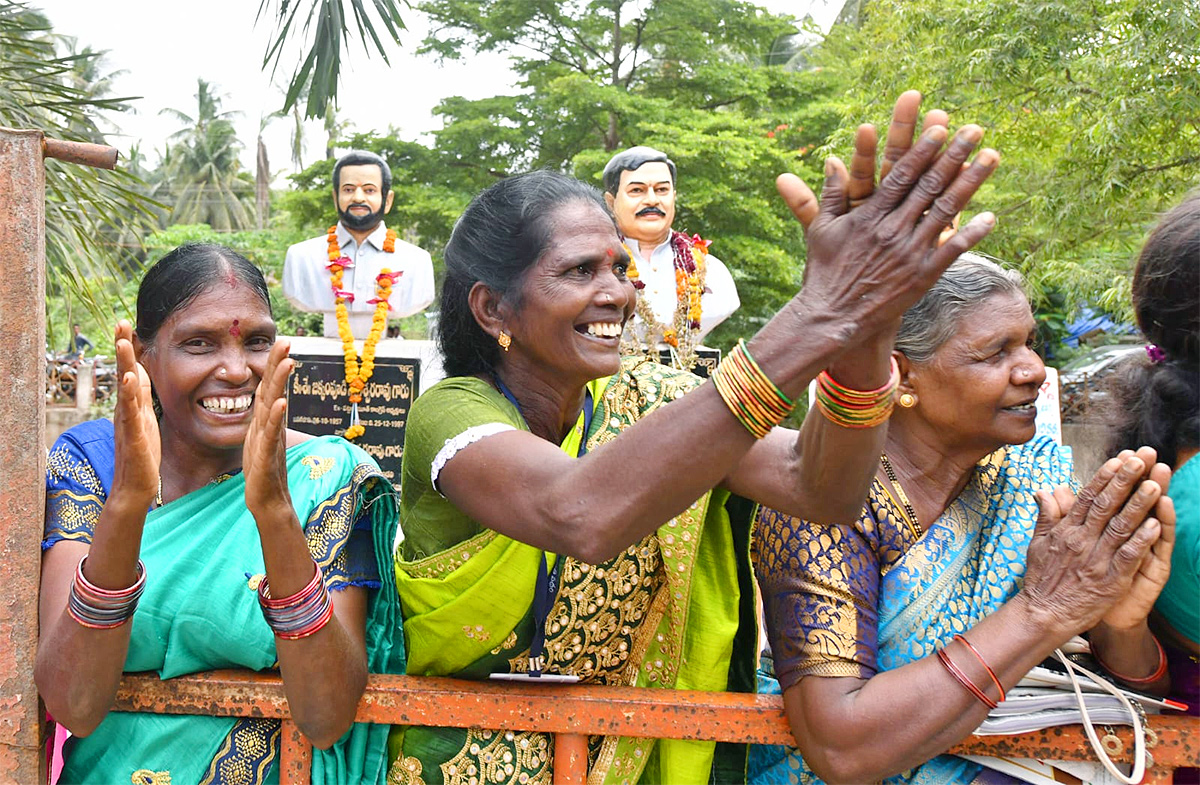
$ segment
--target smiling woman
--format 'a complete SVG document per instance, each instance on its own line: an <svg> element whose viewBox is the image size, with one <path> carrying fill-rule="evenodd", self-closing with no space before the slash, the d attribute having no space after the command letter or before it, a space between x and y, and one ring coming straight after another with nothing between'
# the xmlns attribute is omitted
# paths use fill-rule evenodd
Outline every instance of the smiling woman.
<svg viewBox="0 0 1200 785"><path fill-rule="evenodd" d="M386 772L386 728L350 723L368 671L398 672L404 663L389 553L397 524L392 490L368 455L335 436L314 439L284 428L286 382L292 369L286 341L277 341L266 284L259 270L238 254L221 246L189 245L174 250L149 269L139 288L137 328L121 321L115 335L120 383L114 419L86 423L63 434L50 452L36 678L41 695L54 718L75 734L63 772L63 783L139 781L137 771L165 774L175 782L228 781L239 771L258 784L275 775L280 727L274 721L109 712L122 671L156 670L164 678L220 667L280 668L293 717L321 752L314 763L315 780L381 782Z"/></svg>
<svg viewBox="0 0 1200 785"><path fill-rule="evenodd" d="M865 434L846 436L836 449L860 454L876 473L862 509L835 524L764 508L758 517L756 559L773 656L764 660L760 686L769 693L782 691L799 749L755 748L750 759L754 785L790 782L973 782L980 766L940 752L968 735L1024 674L1073 634L1088 633L1092 652L1142 689L1165 691L1158 648L1146 625L1147 614L1166 577L1174 512L1163 495L1170 473L1149 447L1111 460L1075 500L1070 454L1045 437L1035 438L1035 401L1046 370L1032 347L1036 326L1018 274L974 254L963 254L899 321L892 344L898 375L898 403L881 450ZM824 428L841 429L840 411L820 400L808 418ZM830 461L830 449L820 444L805 460Z"/></svg>
<svg viewBox="0 0 1200 785"><path fill-rule="evenodd" d="M835 454L823 463L800 459L831 437L808 427L801 433L776 427L809 381L846 351L898 318L951 261L989 231L990 216L977 217L943 247L936 236L996 166L996 152L985 150L964 167L981 136L968 126L947 145L944 127L931 128L896 165L887 187L849 213L849 174L835 158L829 162L822 203L792 175L779 178L779 190L796 216L811 220L805 287L753 340L730 353L710 382L642 359L620 357L619 336L638 305L625 250L598 191L555 172L534 172L502 180L476 197L458 221L447 246L438 336L448 377L422 394L409 413L401 478L401 517L405 538L397 553L397 583L404 611L410 673L468 678L534 679L705 690L752 691L757 632L749 564L750 498L812 519L831 520L860 507L874 469ZM400 727L393 730L391 777L396 782L443 781L548 782L553 768L546 734ZM745 751L735 745L597 736L590 745L589 782L735 782L745 778ZM847 369L842 381L869 388L890 385L887 365L870 362Z"/></svg>

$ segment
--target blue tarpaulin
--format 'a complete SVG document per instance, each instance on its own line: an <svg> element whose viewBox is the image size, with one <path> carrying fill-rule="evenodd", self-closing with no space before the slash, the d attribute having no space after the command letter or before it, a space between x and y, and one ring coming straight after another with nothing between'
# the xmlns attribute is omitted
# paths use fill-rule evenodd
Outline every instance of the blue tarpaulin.
<svg viewBox="0 0 1200 785"><path fill-rule="evenodd" d="M1081 339L1098 332L1110 335L1128 335L1136 332L1136 328L1133 324L1115 322L1109 315L1099 312L1086 305L1081 311L1079 318L1067 326L1067 336L1062 340L1066 346L1077 347Z"/></svg>

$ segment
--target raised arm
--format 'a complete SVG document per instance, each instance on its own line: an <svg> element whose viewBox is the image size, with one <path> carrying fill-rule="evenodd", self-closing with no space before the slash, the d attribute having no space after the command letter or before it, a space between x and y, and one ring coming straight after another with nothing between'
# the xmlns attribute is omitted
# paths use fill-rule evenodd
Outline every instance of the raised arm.
<svg viewBox="0 0 1200 785"><path fill-rule="evenodd" d="M272 348L264 375L255 396L254 410L243 453L246 503L258 526L268 584L273 598L290 597L305 589L313 579L317 568L294 509L288 487L286 460L286 384L295 362L288 357L289 343L279 339ZM289 706L296 723L315 746L324 749L336 742L350 726L366 683L367 659L365 644L366 590L350 587L330 594L334 613L329 622L312 634L295 640L276 635L276 648Z"/></svg>
<svg viewBox="0 0 1200 785"><path fill-rule="evenodd" d="M118 591L133 586L139 578L137 568L145 516L158 490L160 444L157 422L152 405L150 382L145 370L134 359L131 325L122 319L116 330L116 353L119 384L114 418L115 446L113 483L95 527L92 545L62 540L44 553L39 597L40 633L35 666L35 682L50 714L76 735L85 736L92 732L111 708L126 658L131 626L128 622L109 629L95 629L83 625L68 613L67 606L76 572L83 557L82 573L87 582L103 590Z"/></svg>
<svg viewBox="0 0 1200 785"><path fill-rule="evenodd" d="M754 447L725 482L734 491L810 521L825 523L851 522L857 518L877 466L887 432L887 420L871 428L847 428L833 422L812 405L799 435L779 429ZM845 188L825 188L819 203L810 189L794 176L780 176L778 190L807 232L811 259L806 270L805 286L809 285L809 270L847 240L847 232L862 231L862 226L843 219L874 208L876 135L873 126L863 124L856 133L855 150ZM877 390L888 384L891 373L891 354L902 311L872 329L863 329L847 350L830 359L824 370L841 386L860 391ZM957 190L973 192L998 164L998 156L994 150L983 149L969 165L964 164L983 135L979 126L969 125L962 127L917 188L945 194L937 201L965 204ZM901 163L912 146L921 95L909 90L897 101L888 133L881 176L898 166L896 178L881 177L881 192L900 190L910 178L911 158ZM992 226L991 216L985 213L943 246L956 256L974 245ZM946 113L935 110L926 115L921 138L945 133ZM887 242L890 218L882 222L881 242ZM929 247L914 247L910 252L919 257L929 252ZM815 275L827 272L818 267Z"/></svg>
<svg viewBox="0 0 1200 785"><path fill-rule="evenodd" d="M554 445L523 432L499 433L460 450L440 472L440 489L450 501L480 524L530 544L593 562L602 561L649 533L710 489L726 481L729 488L789 512L807 513L807 498L797 490L796 478L802 451L793 434L770 434L760 445L734 417L711 383L647 416L617 438L576 461L565 456ZM979 139L978 128L968 126L944 151L945 127L929 127L863 207L848 212L848 171L838 159L829 159L819 217L810 230L809 256L803 288L750 343L749 350L763 371L790 399L800 394L813 377L866 337L884 333L960 253L971 247L991 229L991 215L978 216L945 245L936 247L936 237L994 169L997 156L985 150L969 168L961 169ZM792 178L784 177L784 195L795 194Z"/></svg>

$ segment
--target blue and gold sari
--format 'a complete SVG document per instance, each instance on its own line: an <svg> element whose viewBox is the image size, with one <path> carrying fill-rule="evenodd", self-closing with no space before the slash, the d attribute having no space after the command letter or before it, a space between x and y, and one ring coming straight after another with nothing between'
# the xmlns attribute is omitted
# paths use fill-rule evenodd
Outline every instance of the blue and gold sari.
<svg viewBox="0 0 1200 785"><path fill-rule="evenodd" d="M1039 511L1033 492L1072 483L1070 452L1042 436L1026 444L1002 448L979 462L967 486L919 538L904 523L902 507L881 482L873 483L862 516L852 525L822 526L763 509L756 532L756 568L763 594L774 661L767 659L760 674L760 691L778 693L808 676L869 678L877 672L895 669L929 656L996 610L1018 592L1025 569L1025 557ZM797 749L776 746L751 749L750 778L752 783L820 783L819 778L805 765ZM887 783L970 783L981 767L955 756L944 755L888 779Z"/></svg>
<svg viewBox="0 0 1200 785"><path fill-rule="evenodd" d="M237 471L147 514L140 554L147 571L146 588L133 620L125 671L155 671L164 679L214 668L276 668L275 640L258 607L256 589L265 572L256 524L245 505L243 475ZM287 451L288 487L313 557L321 567L330 591L358 585L369 590L366 638L370 672L403 672L404 650L391 558L398 518L393 489L367 454L339 437L321 437L294 446ZM279 722L275 720L111 712L90 736L69 740L61 783L127 783L138 784L243 783L253 785L278 781ZM65 540L89 543L113 479L113 423L102 419L72 428L56 442L48 457L46 526L43 549ZM314 754L313 783L382 783L386 776L387 726L355 724L332 749Z"/></svg>

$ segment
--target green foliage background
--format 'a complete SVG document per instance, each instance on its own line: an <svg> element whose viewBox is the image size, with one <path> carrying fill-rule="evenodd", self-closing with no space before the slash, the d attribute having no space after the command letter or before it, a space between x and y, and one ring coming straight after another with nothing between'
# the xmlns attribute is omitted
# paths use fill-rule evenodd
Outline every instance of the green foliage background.
<svg viewBox="0 0 1200 785"><path fill-rule="evenodd" d="M392 164L396 197L389 225L433 253L437 267L454 222L473 195L502 177L540 167L566 172L599 186L599 172L614 151L639 143L664 149L679 166L677 229L704 236L736 277L743 308L709 338L722 348L754 331L799 287L804 263L803 235L774 192L773 179L781 171L794 171L816 187L825 155L846 154L858 122L886 123L895 96L914 86L959 122L979 122L1004 159L970 209L995 211L1000 225L980 249L1020 268L1031 279L1045 334L1053 340L1084 302L1125 316L1131 263L1150 224L1200 180L1200 0L922 0L854 0L826 35L738 0L424 0L413 9L433 22L421 50L434 58L468 59L481 52L506 53L518 77L510 92L475 100L447 95L435 110L444 126L421 141L402 140L393 129L355 129L334 114L328 56L341 50L323 42L320 84L288 94L311 112L323 106L333 155L350 148L375 149ZM248 176L233 154L249 141L232 138L220 98L201 80L192 102L181 85L181 130L153 169L135 148L123 174L115 178L49 162L48 224L52 326L80 319L90 335L107 334L112 316L128 315L130 286L144 264L185 239L225 242L259 263L275 282L288 243L321 233L337 219L330 194L330 160L322 160L291 176L291 187L270 194L271 216L255 215ZM0 0L0 124L41 127L64 138L103 141L103 117L117 125L130 100L111 98L101 55L56 37L43 16L22 3ZM272 45L288 33L284 15L341 7L340 0L312 0L291 6L263 1L262 11L277 22ZM318 329L317 318L296 312L275 296L282 330ZM400 18L389 0L377 29L392 38ZM189 195L209 186L210 213L187 209ZM62 328L52 333L55 346L66 341ZM423 319L406 334L423 335Z"/></svg>

